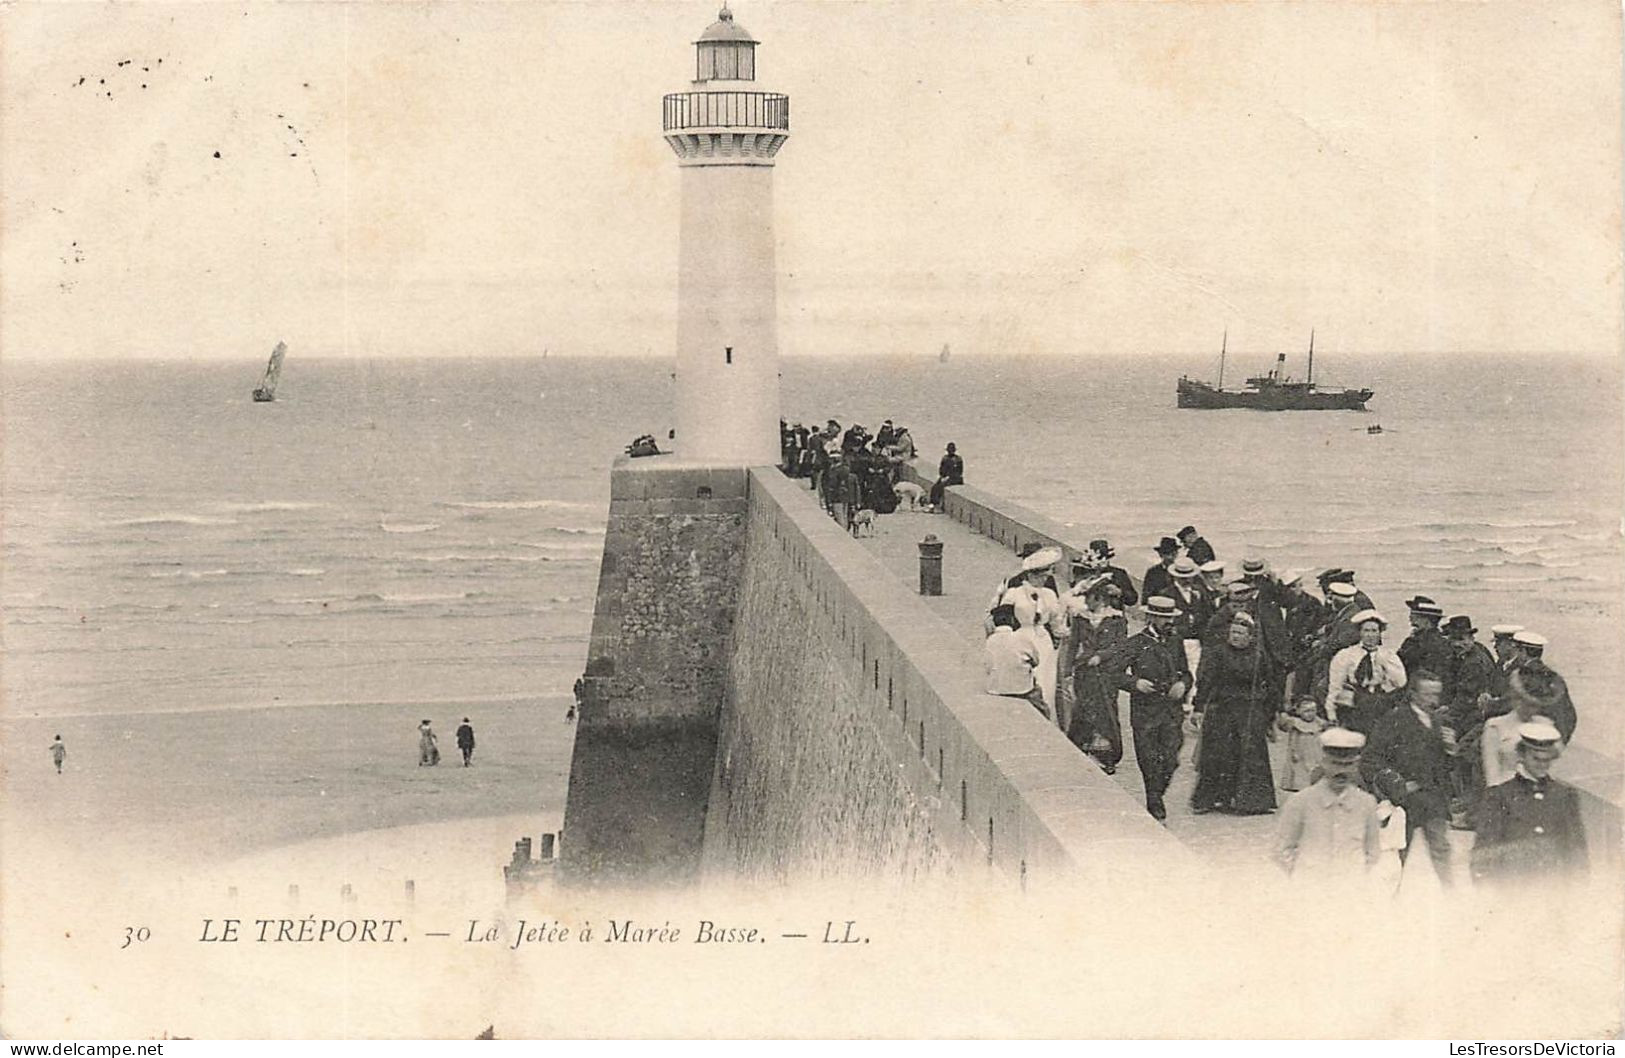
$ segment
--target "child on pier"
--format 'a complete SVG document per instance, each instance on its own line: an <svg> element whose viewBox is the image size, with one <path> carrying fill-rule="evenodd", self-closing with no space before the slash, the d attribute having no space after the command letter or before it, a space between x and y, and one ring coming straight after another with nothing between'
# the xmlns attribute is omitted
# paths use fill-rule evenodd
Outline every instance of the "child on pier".
<svg viewBox="0 0 1625 1058"><path fill-rule="evenodd" d="M1318 780L1322 756L1319 736L1326 726L1325 720L1319 716L1317 704L1311 697L1298 700L1293 713L1282 717L1280 725L1287 735L1288 760L1280 784L1281 790L1294 791L1305 789Z"/></svg>

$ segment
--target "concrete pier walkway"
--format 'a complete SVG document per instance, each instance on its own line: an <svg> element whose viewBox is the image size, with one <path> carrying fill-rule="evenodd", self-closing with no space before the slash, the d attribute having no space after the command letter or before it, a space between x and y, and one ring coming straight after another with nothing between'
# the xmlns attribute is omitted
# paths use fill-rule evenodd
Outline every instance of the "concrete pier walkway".
<svg viewBox="0 0 1625 1058"><path fill-rule="evenodd" d="M984 524L981 533L946 515L900 510L877 518L874 534L857 540L897 576L900 591L919 592L919 542L931 533L944 543L943 595L921 600L960 638L966 665L975 669L980 679L986 608L998 584L1020 567L1007 533L1005 541L993 538L1004 529ZM1193 759L1199 737L1188 724L1179 767L1166 794L1167 830L1228 878L1240 881L1276 872L1270 860L1277 815L1239 816L1211 813L1198 817L1190 811L1190 797L1197 779ZM1144 788L1134 754L1126 694L1120 708L1125 754L1113 776L1135 803L1144 805ZM1456 879L1465 881L1472 834L1456 831L1452 844ZM1284 774L1285 739L1270 744L1273 775ZM1283 804L1292 793L1277 789L1278 804ZM1131 613L1131 633L1142 625ZM1423 854L1415 865L1424 867L1428 858Z"/></svg>

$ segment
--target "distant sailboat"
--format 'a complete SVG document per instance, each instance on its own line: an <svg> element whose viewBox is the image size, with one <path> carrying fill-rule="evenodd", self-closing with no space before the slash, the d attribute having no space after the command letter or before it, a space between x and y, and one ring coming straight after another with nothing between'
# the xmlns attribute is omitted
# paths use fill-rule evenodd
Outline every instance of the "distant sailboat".
<svg viewBox="0 0 1625 1058"><path fill-rule="evenodd" d="M944 343L939 355L939 362L944 363L948 362L950 358L950 348L948 343Z"/></svg>
<svg viewBox="0 0 1625 1058"><path fill-rule="evenodd" d="M282 364L286 351L286 346L284 342L279 341L270 356L262 381L253 392L253 401L258 402L270 402L275 400L275 390L279 380Z"/></svg>

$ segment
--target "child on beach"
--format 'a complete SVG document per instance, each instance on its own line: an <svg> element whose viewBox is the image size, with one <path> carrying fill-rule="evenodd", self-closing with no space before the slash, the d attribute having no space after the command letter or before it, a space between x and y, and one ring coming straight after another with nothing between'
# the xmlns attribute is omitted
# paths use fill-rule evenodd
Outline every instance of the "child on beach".
<svg viewBox="0 0 1625 1058"><path fill-rule="evenodd" d="M1326 726L1325 720L1318 715L1317 703L1311 698L1299 699L1293 714L1282 716L1280 725L1287 734L1288 761L1280 784L1281 790L1294 791L1305 789L1318 780L1321 761L1321 748L1319 736Z"/></svg>
<svg viewBox="0 0 1625 1058"><path fill-rule="evenodd" d="M429 719L425 719L421 722L419 730L420 738L420 755L419 766L436 766L439 762L439 753L436 736L431 728Z"/></svg>
<svg viewBox="0 0 1625 1058"><path fill-rule="evenodd" d="M65 745L59 733L50 745L49 749L57 773L61 775L66 754Z"/></svg>

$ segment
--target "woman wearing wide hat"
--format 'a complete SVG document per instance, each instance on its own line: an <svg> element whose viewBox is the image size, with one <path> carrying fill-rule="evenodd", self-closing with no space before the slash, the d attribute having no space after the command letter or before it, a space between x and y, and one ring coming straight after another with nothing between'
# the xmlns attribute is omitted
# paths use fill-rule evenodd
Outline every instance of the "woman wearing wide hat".
<svg viewBox="0 0 1625 1058"><path fill-rule="evenodd" d="M1113 774L1124 753L1118 705L1118 686L1112 674L1102 664L1128 637L1127 620L1119 606L1123 594L1110 573L1101 573L1091 580L1081 580L1068 595L1073 706L1066 733L1073 744L1096 760L1107 774ZM1082 574L1081 563L1074 563L1075 575Z"/></svg>

